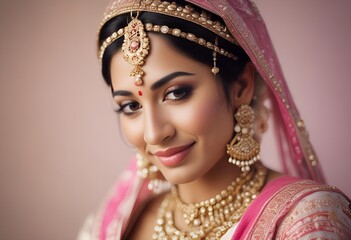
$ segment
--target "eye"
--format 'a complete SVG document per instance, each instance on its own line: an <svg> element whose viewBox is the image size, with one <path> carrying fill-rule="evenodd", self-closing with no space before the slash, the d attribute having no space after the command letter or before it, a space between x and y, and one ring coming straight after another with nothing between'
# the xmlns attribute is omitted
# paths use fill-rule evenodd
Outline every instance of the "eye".
<svg viewBox="0 0 351 240"><path fill-rule="evenodd" d="M192 91L192 87L188 86L183 86L181 87L177 86L179 87L174 87L167 90L164 100L172 100L176 101L185 99L190 96L190 95Z"/></svg>
<svg viewBox="0 0 351 240"><path fill-rule="evenodd" d="M125 101L127 102L122 102L119 107L116 111L118 113L123 113L129 115L130 115L136 112L142 107L138 102L134 101Z"/></svg>

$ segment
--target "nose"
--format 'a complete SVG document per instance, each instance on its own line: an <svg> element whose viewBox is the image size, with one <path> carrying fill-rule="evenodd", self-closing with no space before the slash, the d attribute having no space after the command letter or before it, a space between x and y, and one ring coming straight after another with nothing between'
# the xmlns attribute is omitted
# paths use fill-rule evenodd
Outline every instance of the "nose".
<svg viewBox="0 0 351 240"><path fill-rule="evenodd" d="M175 133L175 129L171 123L168 118L168 115L159 108L155 108L147 110L144 107L144 140L147 144L154 145L158 145L171 138Z"/></svg>

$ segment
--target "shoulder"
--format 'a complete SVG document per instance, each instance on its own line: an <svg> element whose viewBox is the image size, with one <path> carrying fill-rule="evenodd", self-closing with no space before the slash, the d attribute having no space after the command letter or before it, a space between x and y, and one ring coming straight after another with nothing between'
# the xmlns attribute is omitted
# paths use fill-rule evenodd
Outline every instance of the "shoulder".
<svg viewBox="0 0 351 240"><path fill-rule="evenodd" d="M345 213L351 216L350 203L350 199L345 194L335 187L328 185L319 183L312 180L300 179L287 176L282 176L273 180L266 185L262 193L266 194L264 208L268 212L272 209L279 217L286 216L292 212L292 211L300 206L305 206L309 204L313 205L312 209L319 210L323 204L330 208L343 206L343 209Z"/></svg>
<svg viewBox="0 0 351 240"><path fill-rule="evenodd" d="M286 201L293 205L295 204L304 198L314 193L316 193L312 196L320 196L318 197L327 196L323 193L329 193L333 195L341 195L344 199L348 199L348 197L338 189L336 187L324 184L319 183L315 181L307 179L302 179L285 175L278 176L270 180L265 186L262 192L262 195L267 195L266 200L273 201L271 200L279 201Z"/></svg>
<svg viewBox="0 0 351 240"><path fill-rule="evenodd" d="M336 188L331 186L320 184L311 180L306 180L285 176L281 176L269 182L258 197L249 208L253 216L249 219L247 224L252 231L249 235L253 238L262 239L310 239L315 237L316 239L320 237L324 239L351 239L351 212L349 207L350 201L347 196ZM333 236L325 235L326 233L330 234L334 234Z"/></svg>
<svg viewBox="0 0 351 240"><path fill-rule="evenodd" d="M313 238L342 239L351 239L351 218L350 201L347 196L336 188L331 186L320 184L310 180L297 180L285 185L274 194L267 205L266 209L269 215L273 213L269 210L273 209L277 212L276 219L275 239L309 239Z"/></svg>
<svg viewBox="0 0 351 240"><path fill-rule="evenodd" d="M309 239L313 238L342 239L351 239L351 219L350 200L342 192L331 186L323 185L307 180L302 180L291 184L287 185L286 189L291 191L294 195L289 197L296 199L286 206L285 213L277 224L276 239ZM291 201L286 198L287 203Z"/></svg>

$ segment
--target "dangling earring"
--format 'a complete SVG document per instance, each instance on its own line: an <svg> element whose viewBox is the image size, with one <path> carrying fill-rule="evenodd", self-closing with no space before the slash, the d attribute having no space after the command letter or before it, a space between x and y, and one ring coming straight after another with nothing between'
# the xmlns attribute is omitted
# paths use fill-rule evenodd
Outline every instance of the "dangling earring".
<svg viewBox="0 0 351 240"><path fill-rule="evenodd" d="M150 180L148 184L148 189L153 192L157 194L167 190L171 188L171 184L163 179L158 178L159 172L158 168L154 165L152 164L144 158L139 154L136 155L137 159L137 175L142 178Z"/></svg>
<svg viewBox="0 0 351 240"><path fill-rule="evenodd" d="M242 105L235 114L235 118L237 122L234 129L236 133L235 137L232 140L227 146L227 152L230 157L228 161L231 163L240 167L242 172L250 171L250 166L251 166L260 159L260 146L253 137L254 133L254 111L250 106L246 105Z"/></svg>
<svg viewBox="0 0 351 240"><path fill-rule="evenodd" d="M217 52L215 51L218 51L218 37L216 36L215 42L212 55L213 57L213 68L211 70L214 75L215 75L219 72L219 68L217 66Z"/></svg>
<svg viewBox="0 0 351 240"><path fill-rule="evenodd" d="M136 154L137 162L137 175L142 178L147 179L153 179L157 178L157 176L158 168L145 159L139 154Z"/></svg>

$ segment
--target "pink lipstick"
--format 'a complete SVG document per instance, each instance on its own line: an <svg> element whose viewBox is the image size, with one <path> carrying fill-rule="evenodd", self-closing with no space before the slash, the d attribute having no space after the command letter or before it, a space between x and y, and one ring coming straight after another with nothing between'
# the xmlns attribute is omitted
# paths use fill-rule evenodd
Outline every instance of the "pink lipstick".
<svg viewBox="0 0 351 240"><path fill-rule="evenodd" d="M158 158L162 164L168 167L174 167L180 164L189 152L194 144L193 142L192 144L190 144L178 147L172 148L170 148L164 151L158 151L153 154L158 157Z"/></svg>

